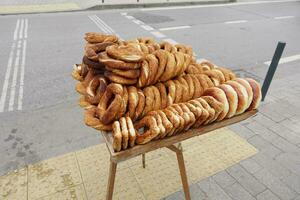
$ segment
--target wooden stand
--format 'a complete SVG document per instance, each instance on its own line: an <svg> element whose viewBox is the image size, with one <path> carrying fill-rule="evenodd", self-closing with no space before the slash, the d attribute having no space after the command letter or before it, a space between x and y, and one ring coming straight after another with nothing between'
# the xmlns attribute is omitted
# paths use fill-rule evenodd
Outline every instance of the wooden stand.
<svg viewBox="0 0 300 200"><path fill-rule="evenodd" d="M107 189L106 200L112 200L116 171L117 167L117 163L124 161L137 156L142 155L142 164L145 169L145 153L161 148L165 147L175 152L177 156L177 158L181 179L186 200L191 200L190 195L189 188L183 156L181 146L177 147L175 144L190 138L201 135L220 128L242 121L256 114L258 110L253 110L248 112L247 112L229 119L224 120L217 122L195 129L188 130L187 132L183 133L170 137L159 140L152 141L146 144L142 145L138 145L123 151L118 152L114 152L112 145L113 140L111 134L107 133L102 133L105 139L106 144L110 154L110 165L108 182Z"/></svg>

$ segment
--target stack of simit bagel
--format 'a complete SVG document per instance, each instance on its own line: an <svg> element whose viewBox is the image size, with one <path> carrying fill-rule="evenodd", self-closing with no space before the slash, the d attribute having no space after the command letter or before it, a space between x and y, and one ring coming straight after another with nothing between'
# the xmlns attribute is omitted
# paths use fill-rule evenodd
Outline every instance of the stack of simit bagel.
<svg viewBox="0 0 300 200"><path fill-rule="evenodd" d="M194 128L235 116L249 110L256 109L260 101L261 93L259 84L255 80L237 78L231 70L217 66L208 61L196 62L192 48L182 44L173 45L166 42L158 43L150 38L139 38L135 40L122 41L113 35L106 35L99 33L87 33L84 38L87 42L82 63L75 66L72 75L77 81L76 90L81 94L79 105L86 109L85 116L85 124L101 131L112 131L115 151L123 150L138 144L144 144L150 141L174 135L189 129Z"/></svg>

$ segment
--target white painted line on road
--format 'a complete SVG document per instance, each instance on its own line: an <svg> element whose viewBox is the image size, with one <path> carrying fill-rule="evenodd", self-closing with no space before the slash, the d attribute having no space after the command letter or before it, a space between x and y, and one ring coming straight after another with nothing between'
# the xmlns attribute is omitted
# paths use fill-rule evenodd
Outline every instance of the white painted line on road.
<svg viewBox="0 0 300 200"><path fill-rule="evenodd" d="M127 15L127 12L122 12L121 15L123 15L123 16Z"/></svg>
<svg viewBox="0 0 300 200"><path fill-rule="evenodd" d="M17 83L17 78L20 62L21 45L21 40L18 41L17 49L16 58L15 57L14 67L12 83L10 88L10 92L9 105L8 111L13 111L14 102L15 96L15 91ZM20 32L21 34L21 31Z"/></svg>
<svg viewBox="0 0 300 200"><path fill-rule="evenodd" d="M95 16L94 14L93 16L89 16L89 17L98 27L99 28L105 33L108 34L111 32L99 22Z"/></svg>
<svg viewBox="0 0 300 200"><path fill-rule="evenodd" d="M295 61L300 60L300 54L295 55L281 58L279 62L279 64L282 64L291 62ZM266 61L268 62L264 62L264 64L269 65L270 65L271 61Z"/></svg>
<svg viewBox="0 0 300 200"><path fill-rule="evenodd" d="M202 5L183 6L177 6L165 7L147 8L139 9L142 11L152 11L169 10L188 9L204 8L213 7L221 7L234 6L247 5L264 4L281 3L293 2L297 2L300 0L276 0L274 1L260 1L246 2L230 3L220 4Z"/></svg>
<svg viewBox="0 0 300 200"><path fill-rule="evenodd" d="M178 44L175 40L169 38L162 40L165 41L173 45Z"/></svg>
<svg viewBox="0 0 300 200"><path fill-rule="evenodd" d="M275 20L286 19L294 18L296 16L281 16L277 17L274 17Z"/></svg>
<svg viewBox="0 0 300 200"><path fill-rule="evenodd" d="M24 34L24 38L27 38L28 34L28 19L25 19L25 23Z"/></svg>
<svg viewBox="0 0 300 200"><path fill-rule="evenodd" d="M0 101L0 113L4 111L6 98L7 94L8 86L11 72L12 64L13 64L14 52L16 44L17 43L13 42L9 56L7 67L6 74L5 72L5 77L2 90ZM16 28L17 30L17 27Z"/></svg>
<svg viewBox="0 0 300 200"><path fill-rule="evenodd" d="M224 22L226 24L231 24L244 23L249 22L246 20L238 20L234 21L230 21Z"/></svg>
<svg viewBox="0 0 300 200"><path fill-rule="evenodd" d="M24 80L25 70L26 54L27 41L25 40L23 40L22 58L21 64L20 79L19 95L18 98L18 110L22 110L23 102L23 96ZM24 33L28 34L26 32ZM26 31L26 29L24 30Z"/></svg>
<svg viewBox="0 0 300 200"><path fill-rule="evenodd" d="M129 19L136 19L132 16L126 15L125 17Z"/></svg>
<svg viewBox="0 0 300 200"><path fill-rule="evenodd" d="M147 31L151 31L155 29L154 28L148 25L141 25L141 27Z"/></svg>
<svg viewBox="0 0 300 200"><path fill-rule="evenodd" d="M191 28L191 26L187 25L183 26L179 26L171 27L161 28L158 30L163 31L173 30L184 29Z"/></svg>
<svg viewBox="0 0 300 200"><path fill-rule="evenodd" d="M150 32L151 34L158 38L162 38L167 37L165 35L157 31L154 31Z"/></svg>
<svg viewBox="0 0 300 200"><path fill-rule="evenodd" d="M14 40L17 40L18 34L18 32L20 20L18 18L16 26L14 33Z"/></svg>
<svg viewBox="0 0 300 200"><path fill-rule="evenodd" d="M133 22L139 25L141 25L145 23L137 19L135 19L131 21L133 21Z"/></svg>
<svg viewBox="0 0 300 200"><path fill-rule="evenodd" d="M101 24L102 23L104 26L105 27L109 30L111 34L115 34L115 31L102 20L101 20L102 19L97 16L95 16L98 20L98 22L99 20Z"/></svg>
<svg viewBox="0 0 300 200"><path fill-rule="evenodd" d="M21 19L21 23L19 35L19 39L22 39L23 37L23 33L24 23L24 19Z"/></svg>

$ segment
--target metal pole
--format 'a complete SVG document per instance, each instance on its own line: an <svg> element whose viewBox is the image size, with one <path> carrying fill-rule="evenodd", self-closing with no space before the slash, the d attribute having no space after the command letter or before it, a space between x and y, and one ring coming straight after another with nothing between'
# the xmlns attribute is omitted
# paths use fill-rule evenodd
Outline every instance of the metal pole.
<svg viewBox="0 0 300 200"><path fill-rule="evenodd" d="M269 67L268 71L264 80L264 81L261 91L262 89L262 100L263 102L267 93L272 80L276 70L281 57L286 44L285 42L278 42L276 49Z"/></svg>

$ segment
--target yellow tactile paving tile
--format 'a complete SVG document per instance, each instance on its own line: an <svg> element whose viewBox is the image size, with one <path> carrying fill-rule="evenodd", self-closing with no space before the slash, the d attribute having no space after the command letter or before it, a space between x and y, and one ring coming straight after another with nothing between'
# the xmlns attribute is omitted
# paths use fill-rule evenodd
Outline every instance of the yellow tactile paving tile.
<svg viewBox="0 0 300 200"><path fill-rule="evenodd" d="M87 199L84 187L83 188L83 184L81 184L76 186L68 188L62 191L37 199L40 200L87 200Z"/></svg>
<svg viewBox="0 0 300 200"><path fill-rule="evenodd" d="M67 11L74 10L79 10L80 8L80 6L75 3L56 3L54 4L43 4L23 5L10 5L0 6L0 14L7 14L26 13L47 12Z"/></svg>
<svg viewBox="0 0 300 200"><path fill-rule="evenodd" d="M28 190L28 199L48 200L51 199L79 199L100 200L105 199L109 165L109 154L104 143L75 152L47 160L41 162L15 172L9 174L0 178L0 199L26 199ZM182 187L175 153L165 148L163 148L146 154L146 169L142 168L142 164L140 156L118 164L115 186L114 199L127 200L138 200L142 199L153 200L160 199L177 191ZM254 155L257 151L254 147L228 129L224 128L199 137L195 137L183 142L182 144L189 183L197 182L218 172L250 156Z"/></svg>
<svg viewBox="0 0 300 200"><path fill-rule="evenodd" d="M59 192L79 184L82 183L81 177L76 158L75 153L70 153L65 155L54 158L32 165L28 165L28 199L35 199Z"/></svg>
<svg viewBox="0 0 300 200"><path fill-rule="evenodd" d="M27 168L22 169L11 172L4 176L0 177L0 199L12 199L23 200L27 199Z"/></svg>

